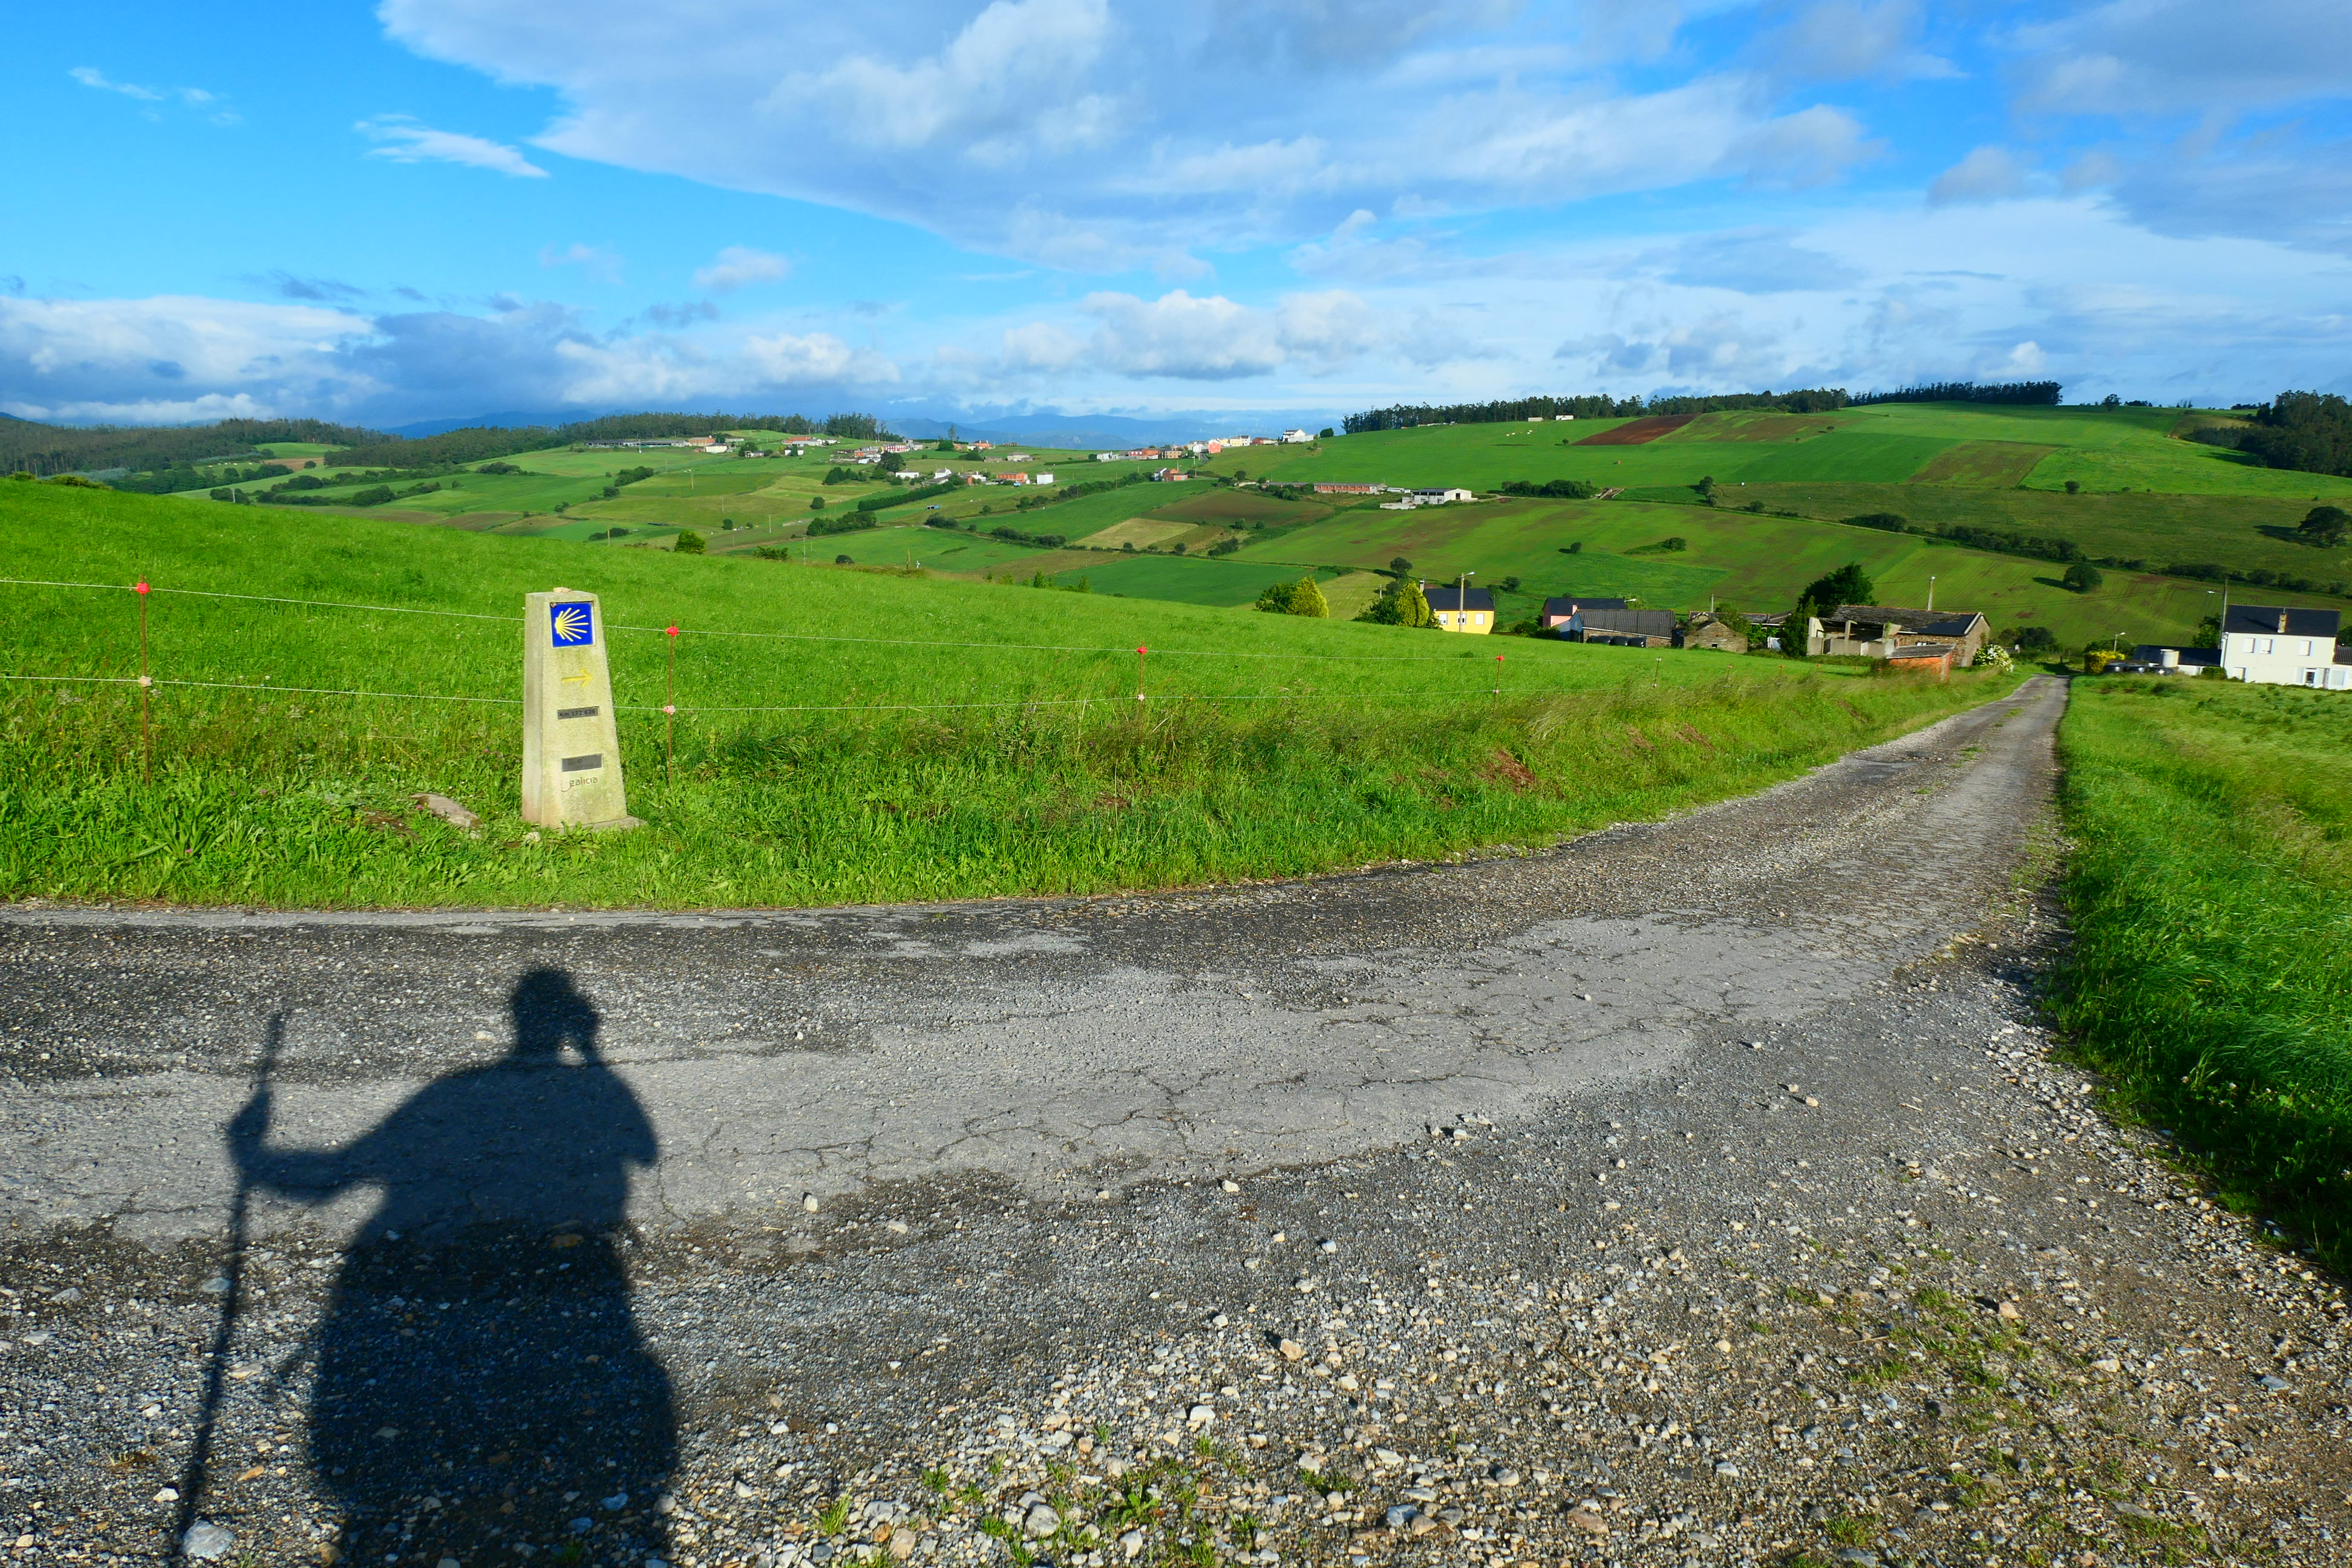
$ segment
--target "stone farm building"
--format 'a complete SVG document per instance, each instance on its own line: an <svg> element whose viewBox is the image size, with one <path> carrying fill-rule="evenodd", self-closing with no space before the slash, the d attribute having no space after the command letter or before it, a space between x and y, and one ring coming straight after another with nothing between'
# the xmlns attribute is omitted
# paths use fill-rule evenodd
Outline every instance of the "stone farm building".
<svg viewBox="0 0 2352 1568"><path fill-rule="evenodd" d="M1547 598L1538 619L1540 628L1549 632L1572 622L1582 611L1628 609L1628 602L1622 598L1591 597L1570 595Z"/></svg>
<svg viewBox="0 0 2352 1568"><path fill-rule="evenodd" d="M1973 663L1989 636L1989 622L1981 613L1971 611L1942 611L1842 604L1832 616L1808 617L1807 647L1808 656L1855 656L1878 658L1923 658L1922 646L1949 645L1953 650L1952 662L1964 668Z"/></svg>

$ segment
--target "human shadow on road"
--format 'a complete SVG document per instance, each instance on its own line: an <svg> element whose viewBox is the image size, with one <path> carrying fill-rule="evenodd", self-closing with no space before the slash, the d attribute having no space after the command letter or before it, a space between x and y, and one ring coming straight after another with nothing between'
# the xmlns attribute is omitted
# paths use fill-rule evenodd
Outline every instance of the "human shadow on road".
<svg viewBox="0 0 2352 1568"><path fill-rule="evenodd" d="M596 1055L597 1012L562 971L543 968L524 976L512 992L513 1047L503 1059L439 1079L346 1147L320 1151L269 1147L270 1094L266 1083L230 1125L233 1153L247 1182L312 1204L362 1185L381 1189L381 1203L349 1247L318 1333L309 1445L318 1479L342 1505L346 1559L514 1561L552 1549L557 1561L636 1561L661 1550L665 1531L654 1503L675 1459L676 1430L670 1380L636 1328L623 1250L630 1173L656 1162L655 1132L632 1090Z"/></svg>

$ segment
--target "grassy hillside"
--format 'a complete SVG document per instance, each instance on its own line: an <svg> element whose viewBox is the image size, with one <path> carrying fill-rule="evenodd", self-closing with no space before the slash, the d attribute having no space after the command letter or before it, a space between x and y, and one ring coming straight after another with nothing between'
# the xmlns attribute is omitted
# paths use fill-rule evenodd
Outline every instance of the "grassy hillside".
<svg viewBox="0 0 2352 1568"><path fill-rule="evenodd" d="M2261 468L2240 453L2184 439L2189 429L2231 416L2178 410L1885 405L1826 414L1722 413L1664 425L1616 420L1428 426L1228 453L1206 467L1225 479L1463 485L1488 492L1506 481L1576 478L1621 493L1605 502L1514 502L1402 512L1342 498L1286 499L1247 486L1139 484L1020 511L1021 489L982 486L877 514L884 528L852 542L798 544L818 498L835 516L881 487L823 482L837 453L755 461L686 454L556 450L515 458L521 475L451 475L441 489L373 509L313 511L310 527L331 530L347 514L607 546L667 544L689 527L721 554L790 545L822 561L910 562L971 578L1040 572L1099 592L1207 605L1244 605L1284 574L1382 567L1400 555L1433 579L1472 571L1489 587L1516 575L1524 588L1503 602L1507 622L1554 592L1633 597L1652 607L1689 610L1716 600L1752 610L1785 610L1804 584L1847 561L1864 564L1887 601L1924 602L1932 576L1938 605L1983 610L2000 632L2046 626L2062 642L2186 640L2220 597L2219 573L2240 575L2234 597L2352 608L2352 547L2314 548L2294 527L2317 501L2352 501L2352 481ZM2109 566L2105 584L2087 596L2063 589L2056 562L1938 542L1926 534L1956 526L2064 540ZM1026 467L1068 484L1151 468L1038 450ZM963 541L927 545L898 531L929 514L968 526ZM1004 456L921 453L914 467L1003 472ZM975 539L1006 523L1068 541L1061 551ZM1889 512L1909 521L1910 535L1843 526L1843 519ZM600 493L617 469L643 463L660 470L607 500ZM1245 537L1239 553L1208 558L1211 545ZM1655 434L1636 445L1593 438ZM1696 486L1714 479L1712 506Z"/></svg>
<svg viewBox="0 0 2352 1568"><path fill-rule="evenodd" d="M2214 584L2118 572L2088 595L2064 590L2053 563L1964 549L1924 537L1730 510L1615 501L1507 502L1390 512L1344 512L1328 521L1244 547L1234 559L1374 566L1401 553L1431 580L1450 580L1466 569L1489 585L1517 574L1526 591L1501 605L1506 615L1529 613L1545 593L1638 597L1649 607L1704 607L1711 597L1750 610L1786 608L1807 583L1849 561L1863 563L1887 603L1925 604L1933 574L1936 605L1981 609L1999 629L2042 624L2072 647L2123 632L2126 641L2187 637L2215 602ZM1660 550L1663 540L1683 538L1682 551Z"/></svg>
<svg viewBox="0 0 2352 1568"><path fill-rule="evenodd" d="M138 599L127 592L7 585L0 648L0 884L10 895L301 905L785 904L1098 889L1300 872L1500 842L1528 844L1756 787L1990 695L1982 677L1942 686L1782 661L1513 643L1503 648L1425 633L744 558L698 558L352 519L20 484L0 488L0 542L17 577L151 584L152 779L142 784L136 687L77 679L136 672ZM604 594L633 808L652 825L633 834L527 839L516 816L520 595L561 584ZM467 837L410 807L413 791L449 793L486 815L483 834ZM675 781L662 764L673 622L677 716ZM1137 644L1150 647L1137 701ZM178 589L277 597L208 599Z"/></svg>
<svg viewBox="0 0 2352 1568"><path fill-rule="evenodd" d="M2061 989L2061 1016L2089 1060L2116 1076L2126 1097L2216 1168L2225 1193L2241 1205L2276 1215L2312 1237L2337 1268L2352 1262L2352 704L2326 693L2205 680L2080 680L2060 739L2067 768L2062 798L2076 847L2065 882L2077 929Z"/></svg>

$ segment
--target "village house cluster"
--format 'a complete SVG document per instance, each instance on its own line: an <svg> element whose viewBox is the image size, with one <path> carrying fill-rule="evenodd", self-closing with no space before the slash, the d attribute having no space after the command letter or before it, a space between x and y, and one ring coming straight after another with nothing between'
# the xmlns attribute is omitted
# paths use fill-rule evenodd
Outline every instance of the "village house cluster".
<svg viewBox="0 0 2352 1568"><path fill-rule="evenodd" d="M2323 689L2352 690L2352 648L2338 644L2342 613L2335 610L2244 605L2230 606L2221 617L2218 647L2182 647L2159 645L2137 645L2130 658L2107 665L2109 672L2191 676L2218 668L2230 679L2251 683L2294 685Z"/></svg>

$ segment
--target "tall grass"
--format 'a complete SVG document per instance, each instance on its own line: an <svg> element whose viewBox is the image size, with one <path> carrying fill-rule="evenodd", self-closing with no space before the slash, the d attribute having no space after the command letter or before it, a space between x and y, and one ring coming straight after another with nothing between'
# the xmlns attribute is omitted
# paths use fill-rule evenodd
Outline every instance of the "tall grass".
<svg viewBox="0 0 2352 1568"><path fill-rule="evenodd" d="M152 760L142 751L135 687L11 680L0 691L0 886L15 896L304 906L789 905L1133 888L1303 872L1503 842L1529 844L1757 787L1993 694L1982 680L1935 686L1770 660L1507 642L756 561L698 560L339 519L251 518L252 510L0 485L0 531L14 574L370 603L382 612L156 594L148 600L151 667L164 679L238 682L241 692L168 685L153 692ZM520 685L520 595L560 582L604 595L611 639L632 810L651 825L629 835L527 837L517 814L520 714L516 708L251 690L259 685L508 699ZM0 672L61 677L134 672L137 601L126 592L0 587ZM410 805L425 790L455 795L486 817L478 837L451 829ZM666 754L672 623L677 621L675 770ZM481 620L393 613L462 611Z"/></svg>
<svg viewBox="0 0 2352 1568"><path fill-rule="evenodd" d="M2065 885L2077 931L2061 981L2059 1014L2090 1059L2116 1076L2126 1095L2209 1163L2228 1196L2276 1215L2309 1236L2336 1267L2352 1261L2352 702L2336 694L2201 681L2082 681L2062 734L2064 805L2076 844Z"/></svg>

